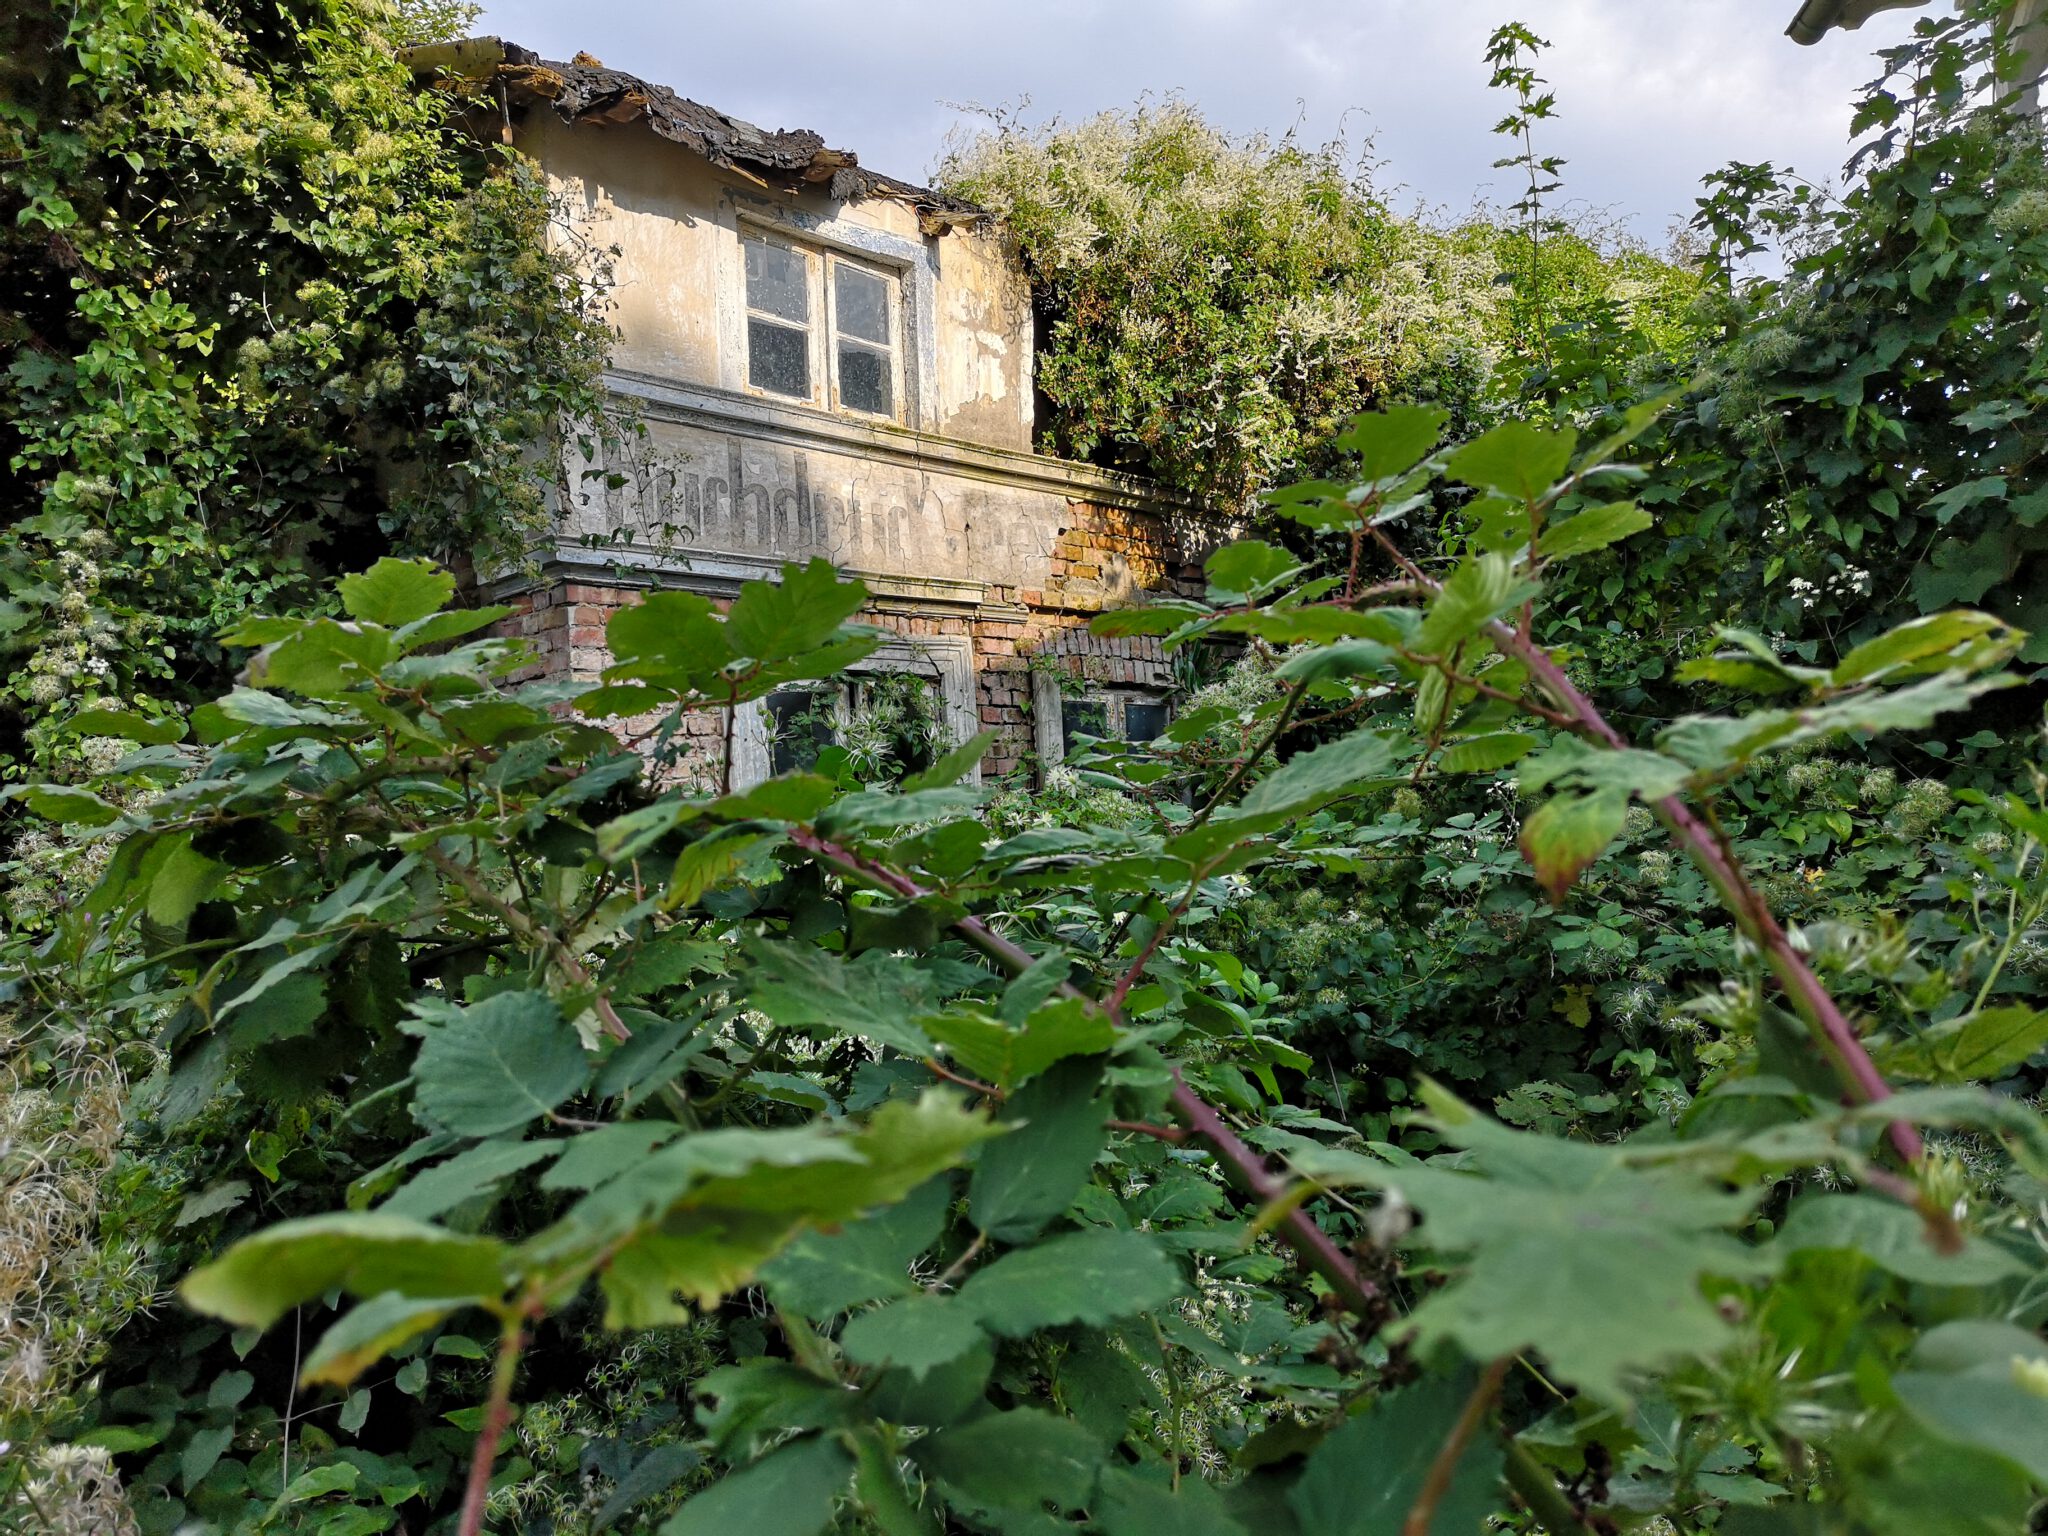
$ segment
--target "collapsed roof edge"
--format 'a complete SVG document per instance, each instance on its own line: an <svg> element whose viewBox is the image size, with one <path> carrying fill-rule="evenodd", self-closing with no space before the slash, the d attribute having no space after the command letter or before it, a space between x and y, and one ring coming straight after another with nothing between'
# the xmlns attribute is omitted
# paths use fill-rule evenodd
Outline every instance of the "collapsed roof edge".
<svg viewBox="0 0 2048 1536"><path fill-rule="evenodd" d="M399 58L419 77L498 88L507 107L549 106L565 123L625 124L643 120L656 133L718 166L763 186L793 191L821 185L835 201L890 200L912 207L927 237L993 218L986 208L866 169L851 151L828 148L820 134L808 129L765 130L678 94L672 89L605 66L585 53L568 62L545 60L533 51L493 36L401 48Z"/></svg>

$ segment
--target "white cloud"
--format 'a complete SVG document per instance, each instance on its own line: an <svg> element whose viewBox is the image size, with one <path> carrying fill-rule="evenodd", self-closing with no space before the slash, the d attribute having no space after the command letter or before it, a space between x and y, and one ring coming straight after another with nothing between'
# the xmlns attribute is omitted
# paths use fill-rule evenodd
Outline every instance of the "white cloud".
<svg viewBox="0 0 2048 1536"><path fill-rule="evenodd" d="M1817 48L1800 48L1781 34L1797 0L969 0L872 0L857 8L815 0L752 0L744 6L660 10L632 0L487 0L484 26L553 58L580 50L765 126L812 126L877 169L914 178L930 171L947 132L965 119L947 103L1006 104L1029 98L1031 115L1079 116L1177 88L1234 131L1372 134L1384 184L1434 204L1463 208L1477 195L1512 197L1511 175L1490 168L1504 150L1488 131L1505 104L1487 88L1482 49L1493 25L1517 17L1555 43L1541 64L1560 100L1541 149L1567 157L1567 196L1623 215L1652 240L1690 209L1700 175L1732 159L1781 161L1825 177L1845 158L1852 91L1874 71L1870 52L1910 31L1910 13L1882 15L1860 34L1835 34Z"/></svg>

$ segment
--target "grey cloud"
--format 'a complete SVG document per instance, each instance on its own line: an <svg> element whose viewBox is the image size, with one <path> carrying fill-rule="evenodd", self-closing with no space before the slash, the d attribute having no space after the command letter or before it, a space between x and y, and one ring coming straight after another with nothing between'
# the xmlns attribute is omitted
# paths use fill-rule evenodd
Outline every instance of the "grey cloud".
<svg viewBox="0 0 2048 1536"><path fill-rule="evenodd" d="M1229 130L1371 140L1380 184L1408 199L1459 210L1478 197L1512 198L1511 176L1490 167L1504 149L1487 130L1503 110L1480 56L1490 28L1520 18L1557 45L1543 61L1562 110L1540 147L1568 158L1566 196L1622 216L1652 241L1690 209L1700 175L1732 159L1786 161L1821 179L1844 159L1853 89L1875 72L1871 50L1903 39L1913 18L1896 12L1808 49L1782 36L1794 0L1240 0L874 0L858 5L792 0L660 9L623 0L489 0L483 26L554 58L581 50L767 127L811 126L873 168L915 180L932 170L947 134L973 125L954 103L1000 106L1028 99L1027 117L1076 117L1179 89Z"/></svg>

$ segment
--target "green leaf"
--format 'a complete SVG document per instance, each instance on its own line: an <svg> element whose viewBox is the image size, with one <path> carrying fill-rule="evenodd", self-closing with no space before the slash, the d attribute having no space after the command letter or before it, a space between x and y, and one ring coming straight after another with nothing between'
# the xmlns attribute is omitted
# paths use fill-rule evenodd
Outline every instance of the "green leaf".
<svg viewBox="0 0 2048 1536"><path fill-rule="evenodd" d="M999 732L984 729L952 749L923 771L906 777L899 787L907 794L954 785L974 770L997 740Z"/></svg>
<svg viewBox="0 0 2048 1536"><path fill-rule="evenodd" d="M832 1518L833 1506L852 1480L853 1457L832 1437L816 1436L789 1444L748 1467L728 1475L688 1501L662 1528L662 1536L813 1536L827 1527Z"/></svg>
<svg viewBox="0 0 2048 1536"><path fill-rule="evenodd" d="M703 1464L703 1456L686 1444L670 1443L654 1447L619 1478L611 1494L597 1512L590 1529L595 1533L605 1531L636 1505L666 1492Z"/></svg>
<svg viewBox="0 0 2048 1536"><path fill-rule="evenodd" d="M103 826L119 818L120 810L89 790L53 784L14 785L0 791L0 800L11 799L20 801L32 812L46 820L65 825Z"/></svg>
<svg viewBox="0 0 2048 1536"><path fill-rule="evenodd" d="M1588 508L1569 518L1546 527L1538 541L1538 552L1545 560L1566 560L1606 547L1653 526L1654 520L1649 513L1633 503L1623 502Z"/></svg>
<svg viewBox="0 0 2048 1536"><path fill-rule="evenodd" d="M1035 1510L1047 1502L1067 1511L1082 1508L1091 1497L1104 1456L1094 1436L1079 1424L1033 1407L986 1414L920 1439L909 1450L913 1460L952 1494L980 1510Z"/></svg>
<svg viewBox="0 0 2048 1536"><path fill-rule="evenodd" d="M959 1010L920 1018L917 1026L963 1070L980 1081L1008 1090L1025 1083L1060 1060L1079 1055L1095 1055L1107 1051L1115 1042L1115 1028L1101 1012L1078 999L1058 999L1035 1009L1020 1026L1013 1027L987 1015Z"/></svg>
<svg viewBox="0 0 2048 1536"><path fill-rule="evenodd" d="M1184 1480L1177 1491L1165 1482L1150 1479L1137 1470L1110 1465L1101 1475L1098 1491L1090 1506L1095 1529L1105 1536L1221 1536L1254 1536L1246 1527L1228 1515L1212 1485L1196 1477ZM1447 1536L1451 1526L1441 1528Z"/></svg>
<svg viewBox="0 0 2048 1536"><path fill-rule="evenodd" d="M94 707L79 712L64 722L64 730L69 735L110 737L151 745L160 745L179 741L186 733L185 722L173 717L151 717L129 710L106 707Z"/></svg>
<svg viewBox="0 0 2048 1536"><path fill-rule="evenodd" d="M2026 1273L2026 1266L1994 1245L1969 1237L1959 1252L1945 1254L1934 1246L1923 1217L1895 1201L1866 1194L1812 1196L1795 1204L1773 1244L1787 1253L1826 1248L1854 1251L1903 1279L1932 1285L1975 1286L1992 1284Z"/></svg>
<svg viewBox="0 0 2048 1536"><path fill-rule="evenodd" d="M1135 1232L1094 1229L1063 1234L1011 1253L971 1275L958 1294L959 1303L991 1330L1006 1337L1021 1337L1040 1330L1075 1323L1096 1325L1163 1306L1184 1290L1180 1272L1153 1240Z"/></svg>
<svg viewBox="0 0 2048 1536"><path fill-rule="evenodd" d="M1094 1096L1103 1076L1099 1061L1072 1058L1050 1069L1008 1100L997 1120L1013 1129L982 1152L969 1185L969 1212L976 1226L989 1238L1012 1245L1036 1234L1070 1207L1107 1143L1107 1107Z"/></svg>
<svg viewBox="0 0 2048 1536"><path fill-rule="evenodd" d="M951 1199L950 1180L941 1176L925 1183L901 1202L829 1232L806 1230L762 1269L761 1278L778 1304L811 1318L824 1318L864 1303L907 1294L912 1288L908 1275L911 1262L939 1238Z"/></svg>
<svg viewBox="0 0 2048 1536"><path fill-rule="evenodd" d="M1968 1014L1929 1027L1879 1053L1879 1065L1886 1075L1899 1079L1955 1083L1998 1078L2018 1068L2048 1046L2048 1010L2037 1011L2022 1005L2007 1005Z"/></svg>
<svg viewBox="0 0 2048 1536"><path fill-rule="evenodd" d="M786 1028L825 1031L865 1038L916 1058L931 1054L932 1044L912 1018L931 1004L935 993L927 973L883 949L870 950L848 962L808 944L762 940L749 948L755 967L747 998L750 1005Z"/></svg>
<svg viewBox="0 0 2048 1536"><path fill-rule="evenodd" d="M780 582L752 581L743 584L729 612L726 629L735 654L761 661L783 660L820 647L837 636L840 626L860 610L869 595L860 581L841 581L830 561L815 558L806 565L784 564Z"/></svg>
<svg viewBox="0 0 2048 1536"><path fill-rule="evenodd" d="M1568 793L1551 798L1524 822L1519 839L1520 850L1554 905L1561 905L1581 872L1600 856L1622 829L1628 803L1626 792L1604 788L1590 793Z"/></svg>
<svg viewBox="0 0 2048 1536"><path fill-rule="evenodd" d="M1904 1407L1924 1428L1943 1439L2005 1459L2040 1484L2048 1484L2048 1346L2038 1336L2010 1324L1985 1320L1944 1322L1921 1337L1909 1362L1913 1369L1895 1376L1892 1385Z"/></svg>
<svg viewBox="0 0 2048 1536"><path fill-rule="evenodd" d="M1399 1536L1438 1455L1449 1441L1477 1377L1470 1371L1429 1378L1416 1385L1376 1397L1365 1411L1352 1416L1313 1451L1287 1499L1299 1520L1300 1536ZM1506 1506L1499 1482L1502 1455L1494 1438L1483 1433L1471 1437L1459 1458L1430 1528L1445 1535L1482 1532Z"/></svg>
<svg viewBox="0 0 2048 1536"><path fill-rule="evenodd" d="M410 624L442 609L455 591L455 578L429 561L383 557L367 571L342 578L338 588L345 611L356 620L392 627Z"/></svg>
<svg viewBox="0 0 2048 1536"><path fill-rule="evenodd" d="M266 1328L289 1309L338 1288L360 1297L393 1291L415 1298L497 1298L505 1287L504 1245L494 1239L457 1234L406 1218L379 1213L338 1212L284 1222L235 1243L224 1255L187 1276L179 1293L195 1309L240 1326Z"/></svg>
<svg viewBox="0 0 2048 1536"><path fill-rule="evenodd" d="M1539 745L1538 738L1527 733L1508 731L1477 736L1453 744L1441 754L1437 766L1441 771L1451 773L1478 773L1495 771L1516 761Z"/></svg>
<svg viewBox="0 0 2048 1536"><path fill-rule="evenodd" d="M471 1298L419 1298L388 1291L361 1302L328 1327L303 1365L300 1378L302 1385L327 1384L345 1388L375 1363L470 1303Z"/></svg>
<svg viewBox="0 0 2048 1536"><path fill-rule="evenodd" d="M1920 674L1950 670L1980 671L2005 662L2026 638L2004 621L1978 611L1958 610L1914 618L1852 649L1832 670L1831 679L1836 688L1877 681L1896 681Z"/></svg>
<svg viewBox="0 0 2048 1536"><path fill-rule="evenodd" d="M1395 1188L1426 1217L1414 1237L1439 1255L1466 1255L1466 1273L1424 1299L1411 1317L1425 1340L1452 1339L1476 1362L1539 1348L1556 1374L1609 1402L1626 1402L1628 1376L1676 1357L1715 1353L1733 1332L1700 1285L1706 1275L1741 1277L1769 1272L1775 1255L1742 1243L1722 1230L1744 1221L1760 1191L1722 1189L1712 1171L1662 1163L1657 1149L1576 1142L1510 1130L1425 1083L1424 1095L1445 1138L1467 1149L1470 1166L1457 1172L1436 1162L1382 1168L1362 1158L1349 1171L1360 1179Z"/></svg>
<svg viewBox="0 0 2048 1536"><path fill-rule="evenodd" d="M1261 598L1304 569L1291 553L1259 540L1243 539L1223 546L1210 555L1205 563L1210 600L1220 603L1238 603Z"/></svg>
<svg viewBox="0 0 2048 1536"><path fill-rule="evenodd" d="M514 1174L558 1155L568 1144L560 1142L486 1141L414 1176L381 1204L381 1211L420 1220L431 1220L470 1200L493 1195L501 1183Z"/></svg>
<svg viewBox="0 0 2048 1536"><path fill-rule="evenodd" d="M589 1060L576 1034L552 998L537 992L504 992L462 1010L439 1004L432 1013L421 1012L427 1023L415 1065L415 1118L465 1136L492 1136L516 1129L547 1114L584 1086Z"/></svg>
<svg viewBox="0 0 2048 1536"><path fill-rule="evenodd" d="M1489 553L1464 561L1444 582L1432 601L1408 648L1423 656L1446 657L1490 623L1538 594L1538 585L1521 577L1513 563L1503 554Z"/></svg>
<svg viewBox="0 0 2048 1536"><path fill-rule="evenodd" d="M1385 482L1408 472L1435 447L1451 417L1449 412L1439 408L1414 405L1395 405L1383 411L1358 415L1335 439L1336 447L1359 458L1359 477L1366 482Z"/></svg>
<svg viewBox="0 0 2048 1536"><path fill-rule="evenodd" d="M1409 745L1394 732L1366 729L1296 754L1255 784L1237 805L1213 819L1233 824L1240 833L1276 827L1351 794L1362 792L1374 781L1393 774Z"/></svg>
<svg viewBox="0 0 2048 1536"><path fill-rule="evenodd" d="M1502 423L1453 452L1446 462L1446 473L1463 484L1498 491L1526 502L1541 498L1565 472L1577 441L1577 432L1570 427L1548 428L1517 420Z"/></svg>
<svg viewBox="0 0 2048 1536"><path fill-rule="evenodd" d="M847 1324L839 1341L848 1358L862 1365L903 1367L920 1381L935 1368L960 1359L985 1339L980 1322L954 1299L918 1294L863 1313Z"/></svg>

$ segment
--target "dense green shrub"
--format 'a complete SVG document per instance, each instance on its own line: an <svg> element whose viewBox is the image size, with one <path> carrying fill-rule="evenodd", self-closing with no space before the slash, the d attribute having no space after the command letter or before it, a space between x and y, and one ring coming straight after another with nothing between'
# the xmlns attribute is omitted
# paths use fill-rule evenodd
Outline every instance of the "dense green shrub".
<svg viewBox="0 0 2048 1536"><path fill-rule="evenodd" d="M23 756L22 733L96 698L207 696L225 679L217 631L237 613L320 602L333 577L389 549L516 559L541 524L562 420L596 418L596 378L610 341L602 316L603 264L548 239L549 199L531 168L461 132L453 95L421 88L393 51L408 29L460 22L458 12L406 15L369 0L305 0L281 6L195 0L24 0L0 17L0 642L7 660L0 757Z"/></svg>

